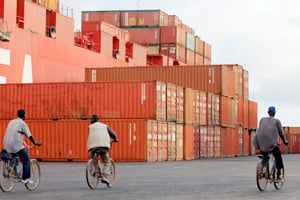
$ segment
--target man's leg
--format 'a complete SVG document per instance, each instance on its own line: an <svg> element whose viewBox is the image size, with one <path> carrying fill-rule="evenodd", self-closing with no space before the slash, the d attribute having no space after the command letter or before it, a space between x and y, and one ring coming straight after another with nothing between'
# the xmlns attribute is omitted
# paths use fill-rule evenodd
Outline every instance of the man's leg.
<svg viewBox="0 0 300 200"><path fill-rule="evenodd" d="M20 158L21 161L23 165L23 172L22 179L25 180L30 178L31 177L30 170L30 162L28 153L25 149L21 149L17 154Z"/></svg>
<svg viewBox="0 0 300 200"><path fill-rule="evenodd" d="M110 161L109 154L108 152L102 155L101 156L102 161L104 165L103 170L104 171L102 171L105 176L106 174L106 176L110 174Z"/></svg>
<svg viewBox="0 0 300 200"><path fill-rule="evenodd" d="M281 168L282 169L283 168L283 164L281 152L279 147L277 145L273 150L272 152L275 158L276 162L276 167L278 170L279 173Z"/></svg>

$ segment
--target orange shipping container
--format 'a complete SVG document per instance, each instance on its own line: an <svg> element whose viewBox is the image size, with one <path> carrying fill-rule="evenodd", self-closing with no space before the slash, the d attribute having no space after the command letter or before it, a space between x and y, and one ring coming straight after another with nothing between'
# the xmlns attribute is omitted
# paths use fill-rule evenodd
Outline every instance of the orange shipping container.
<svg viewBox="0 0 300 200"><path fill-rule="evenodd" d="M166 43L167 44L171 43L174 44L178 44L181 46L185 47L186 43L186 32L179 27L173 26L167 26L165 27L161 27L161 42L162 44Z"/></svg>
<svg viewBox="0 0 300 200"><path fill-rule="evenodd" d="M194 94L194 90L190 88L185 88L185 92L184 99L185 97L184 104L184 116L185 114L184 121L187 123L194 123L195 119L194 118L194 100L195 96Z"/></svg>
<svg viewBox="0 0 300 200"><path fill-rule="evenodd" d="M257 103L252 101L248 101L249 109L249 128L252 128L257 129Z"/></svg>
<svg viewBox="0 0 300 200"><path fill-rule="evenodd" d="M181 124L177 123L176 126L176 160L183 160L183 152L184 136L184 128L183 124Z"/></svg>
<svg viewBox="0 0 300 200"><path fill-rule="evenodd" d="M235 97L234 88L235 81L234 78L234 71L225 65L202 65L198 66L178 66L174 67L170 66L138 67L131 67L123 68L125 67L105 68L93 68L86 69L86 81L90 82L91 80L100 81L126 81L137 80L150 81L157 80L178 85L178 86L192 88L196 90L220 95L220 94L231 97ZM93 80L92 77L96 77Z"/></svg>
<svg viewBox="0 0 300 200"><path fill-rule="evenodd" d="M184 127L184 135L183 139L184 143L183 147L184 151L184 159L186 160L190 160L194 159L194 125L192 124L185 124Z"/></svg>
<svg viewBox="0 0 300 200"><path fill-rule="evenodd" d="M151 81L153 82L110 82L88 83L47 83L25 84L10 84L0 85L0 94L1 100L0 105L0 119L11 119L15 118L17 110L23 107L27 112L27 119L68 119L89 118L92 114L97 113L101 119L110 118L133 118L156 119L166 120L166 84L161 82Z"/></svg>

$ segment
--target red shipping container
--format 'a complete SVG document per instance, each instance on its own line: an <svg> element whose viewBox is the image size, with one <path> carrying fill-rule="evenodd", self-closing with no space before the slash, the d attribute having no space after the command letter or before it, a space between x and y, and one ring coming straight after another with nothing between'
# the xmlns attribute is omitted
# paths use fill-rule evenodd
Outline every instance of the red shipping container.
<svg viewBox="0 0 300 200"><path fill-rule="evenodd" d="M166 44L172 43L170 44L177 44L183 47L185 47L186 43L186 32L179 27L173 26L167 26L165 27L161 27L161 43L163 44L167 43Z"/></svg>
<svg viewBox="0 0 300 200"><path fill-rule="evenodd" d="M179 86L177 86L176 101L176 116L177 122L181 123L184 122L184 88Z"/></svg>
<svg viewBox="0 0 300 200"><path fill-rule="evenodd" d="M158 27L146 27L140 28L137 27L133 28L129 28L123 29L127 31L128 31L129 35L130 41L135 42L139 44L146 45L156 44L160 44L160 28Z"/></svg>
<svg viewBox="0 0 300 200"><path fill-rule="evenodd" d="M128 67L102 68L86 69L86 81L92 81L90 80L101 81L118 81L141 80L159 80L165 82L171 83L179 86L184 87L192 88L196 90L220 95L220 94L231 97L235 97L235 93L233 91L235 81L230 74L234 76L234 71L225 65L204 65L200 66L178 66L174 67L170 66L140 67ZM120 74L116 78L115 74ZM93 76L97 78L96 79L92 79Z"/></svg>
<svg viewBox="0 0 300 200"><path fill-rule="evenodd" d="M184 159L186 160L190 160L194 159L194 125L192 124L185 124L184 127L184 134L183 141L184 143L183 147Z"/></svg>
<svg viewBox="0 0 300 200"><path fill-rule="evenodd" d="M208 146L207 127L205 126L200 126L200 158L207 158L208 154L207 155L208 151L207 150Z"/></svg>
<svg viewBox="0 0 300 200"><path fill-rule="evenodd" d="M194 159L199 159L200 157L200 129L199 125L196 125L195 123L194 128Z"/></svg>
<svg viewBox="0 0 300 200"><path fill-rule="evenodd" d="M126 11L121 11L121 26L124 27L139 26L146 27L144 26L153 27L166 26L168 23L168 15L164 12L160 10L127 10L129 11L124 10Z"/></svg>
<svg viewBox="0 0 300 200"><path fill-rule="evenodd" d="M170 121L174 121L178 120L176 118L177 103L176 102L177 89L176 85L168 83L167 84L167 108L166 106L167 112L167 120Z"/></svg>
<svg viewBox="0 0 300 200"><path fill-rule="evenodd" d="M185 49L184 47L177 44L161 44L161 54L166 55L166 56L178 61L184 63L186 62Z"/></svg>
<svg viewBox="0 0 300 200"><path fill-rule="evenodd" d="M167 160L176 160L176 123L170 122L168 122L168 139L167 137L168 145L167 143L168 153Z"/></svg>
<svg viewBox="0 0 300 200"><path fill-rule="evenodd" d="M86 22L95 22L104 21L108 23L117 27L121 26L120 25L120 20L121 12L119 11L82 11L82 25Z"/></svg>
<svg viewBox="0 0 300 200"><path fill-rule="evenodd" d="M133 118L156 119L166 120L166 83L152 81L154 82L112 82L90 83L51 83L29 84L10 84L0 85L0 96L2 100L0 103L0 119L11 119L15 118L17 110L23 107L27 112L27 119L68 119L89 118L92 114L97 113L101 119L110 118Z"/></svg>
<svg viewBox="0 0 300 200"><path fill-rule="evenodd" d="M176 126L176 160L183 160L184 156L183 158L184 153L183 155L184 149L183 151L184 137L184 125L179 123L177 123Z"/></svg>

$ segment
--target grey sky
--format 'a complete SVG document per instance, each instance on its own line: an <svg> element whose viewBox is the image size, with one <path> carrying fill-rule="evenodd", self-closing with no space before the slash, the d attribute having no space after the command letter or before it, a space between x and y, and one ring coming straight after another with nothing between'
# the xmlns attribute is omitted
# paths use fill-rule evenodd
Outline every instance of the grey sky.
<svg viewBox="0 0 300 200"><path fill-rule="evenodd" d="M170 14L175 14L186 24L195 29L197 35L212 45L212 64L239 64L249 71L249 99L258 102L258 118L266 116L267 106L274 105L277 109L277 116L282 122L283 126L300 126L300 120L297 113L300 112L300 106L298 100L300 96L300 92L298 88L300 80L300 0L294 0L184 0L103 0L60 0L61 3L74 9L74 15L76 27L80 28L81 10L103 10L160 9Z"/></svg>

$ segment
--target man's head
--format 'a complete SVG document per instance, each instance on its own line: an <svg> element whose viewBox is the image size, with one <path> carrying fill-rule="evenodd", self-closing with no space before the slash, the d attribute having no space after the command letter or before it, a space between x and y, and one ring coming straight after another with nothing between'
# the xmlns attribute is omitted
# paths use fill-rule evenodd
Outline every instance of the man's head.
<svg viewBox="0 0 300 200"><path fill-rule="evenodd" d="M17 114L19 118L20 118L24 120L25 120L25 114L26 116L25 110L21 109L19 110L18 110Z"/></svg>
<svg viewBox="0 0 300 200"><path fill-rule="evenodd" d="M276 113L276 110L274 106L270 106L268 109L268 114L272 117L274 117Z"/></svg>
<svg viewBox="0 0 300 200"><path fill-rule="evenodd" d="M94 114L90 117L92 118L90 120L91 124L92 124L99 121L99 119L98 115Z"/></svg>

